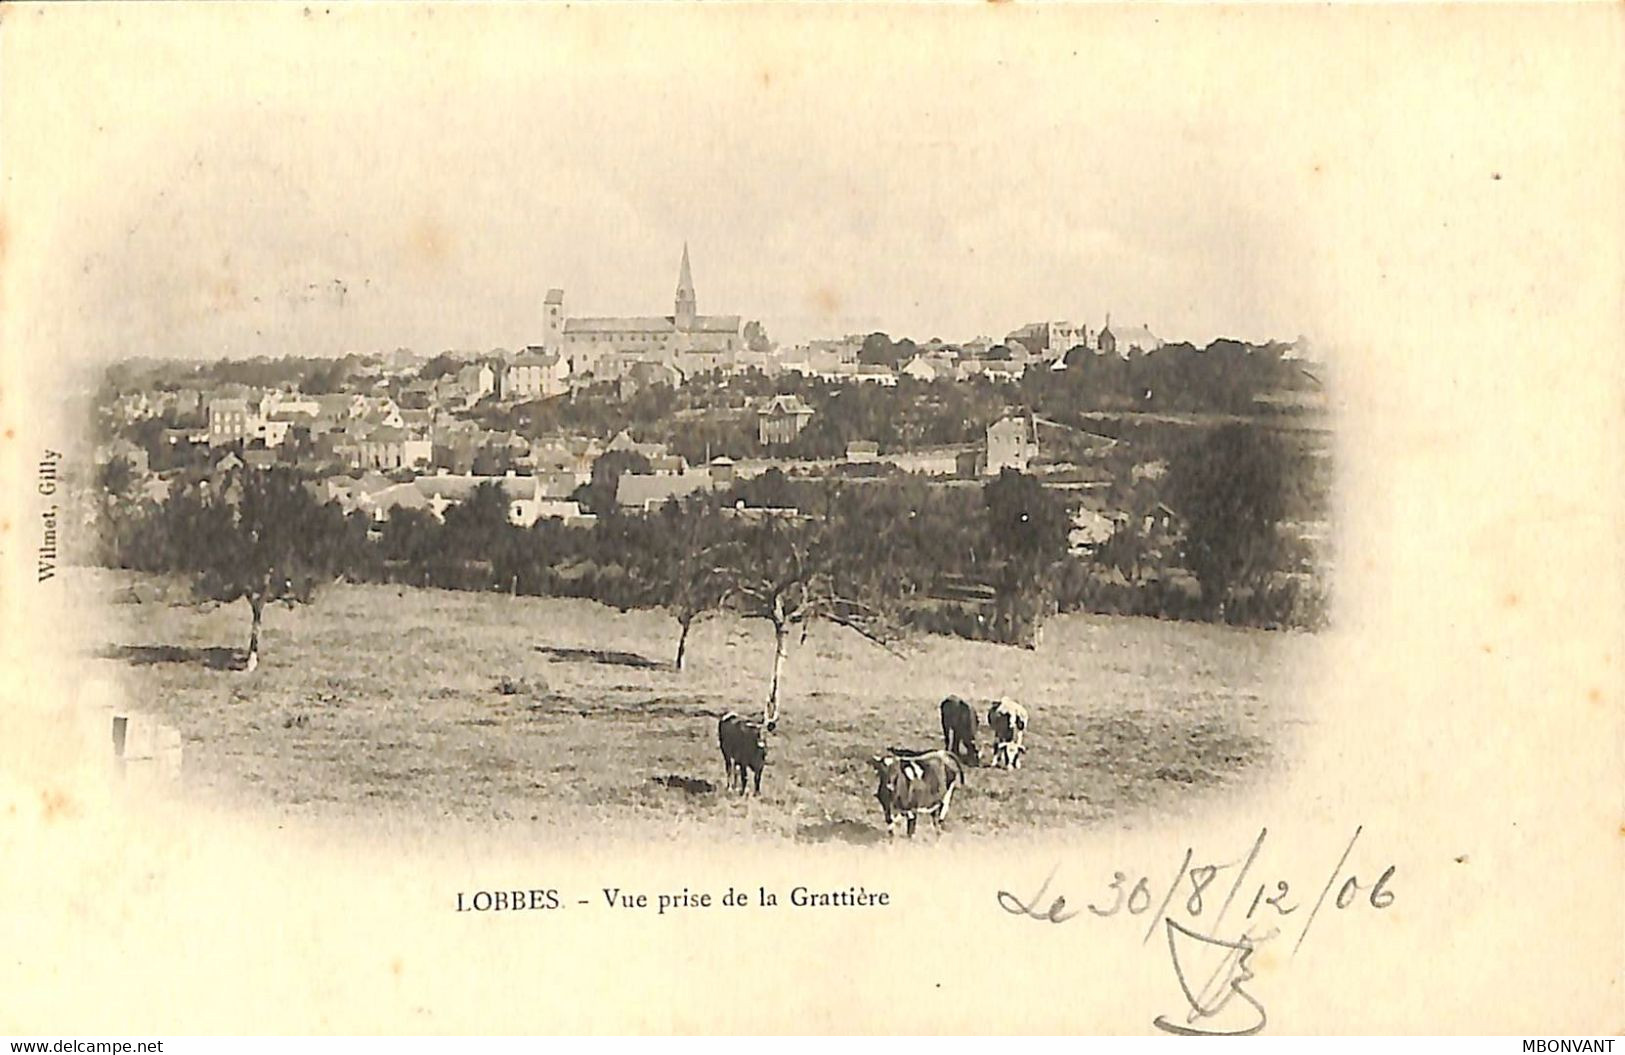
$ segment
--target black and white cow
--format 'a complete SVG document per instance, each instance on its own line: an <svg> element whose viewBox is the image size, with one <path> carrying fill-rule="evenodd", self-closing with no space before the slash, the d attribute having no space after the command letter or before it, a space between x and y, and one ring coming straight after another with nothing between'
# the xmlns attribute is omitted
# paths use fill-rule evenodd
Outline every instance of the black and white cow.
<svg viewBox="0 0 1625 1055"><path fill-rule="evenodd" d="M996 768L1019 768L1025 748L1023 736L1028 724L1028 713L1022 705L1007 697L993 703L988 715L988 723L993 735L993 759Z"/></svg>
<svg viewBox="0 0 1625 1055"><path fill-rule="evenodd" d="M907 833L911 838L915 832L918 813L925 812L931 815L935 827L940 830L945 819L954 790L964 784L964 772L959 759L948 751L935 750L918 754L891 753L873 757L871 763L879 778L876 797L882 808L888 831L895 833L895 821L900 818L907 820Z"/></svg>
<svg viewBox="0 0 1625 1055"><path fill-rule="evenodd" d="M972 766L980 766L979 750L976 743L977 715L971 704L956 696L950 695L942 701L940 707L944 749Z"/></svg>
<svg viewBox="0 0 1625 1055"><path fill-rule="evenodd" d="M727 776L729 791L734 789L736 782L740 794L747 793L747 773L754 773L754 791L760 795L762 775L767 758L768 749L765 735L760 724L730 711L718 720L718 738Z"/></svg>

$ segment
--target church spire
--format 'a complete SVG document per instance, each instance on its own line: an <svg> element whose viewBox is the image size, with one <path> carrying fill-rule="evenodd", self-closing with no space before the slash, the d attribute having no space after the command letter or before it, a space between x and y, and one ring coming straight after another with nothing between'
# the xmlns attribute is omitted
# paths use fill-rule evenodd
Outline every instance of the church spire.
<svg viewBox="0 0 1625 1055"><path fill-rule="evenodd" d="M675 308L676 321L679 327L686 328L693 323L697 313L696 298L690 268L688 248L686 242L684 244L676 293Z"/></svg>

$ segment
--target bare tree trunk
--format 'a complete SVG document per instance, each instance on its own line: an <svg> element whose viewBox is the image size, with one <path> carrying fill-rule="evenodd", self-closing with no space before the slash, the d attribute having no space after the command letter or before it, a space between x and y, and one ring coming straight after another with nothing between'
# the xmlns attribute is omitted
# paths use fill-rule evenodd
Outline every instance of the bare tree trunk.
<svg viewBox="0 0 1625 1055"><path fill-rule="evenodd" d="M675 671L682 672L685 668L686 645L691 625L691 620L679 619L681 631L674 664Z"/></svg>
<svg viewBox="0 0 1625 1055"><path fill-rule="evenodd" d="M252 616L251 632L245 671L252 672L257 669L259 658L259 644L262 616L264 604L264 596L257 594L251 594L248 599L251 606Z"/></svg>
<svg viewBox="0 0 1625 1055"><path fill-rule="evenodd" d="M775 621L774 627L775 637L775 650L771 684L764 716L767 727L772 730L776 725L779 710L780 694L783 667L788 653L789 625Z"/></svg>

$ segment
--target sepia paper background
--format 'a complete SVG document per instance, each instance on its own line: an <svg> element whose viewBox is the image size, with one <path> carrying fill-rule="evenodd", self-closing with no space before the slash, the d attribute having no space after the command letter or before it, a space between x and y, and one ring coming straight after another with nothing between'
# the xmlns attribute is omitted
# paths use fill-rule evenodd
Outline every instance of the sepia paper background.
<svg viewBox="0 0 1625 1055"><path fill-rule="evenodd" d="M0 338L4 476L4 767L0 770L1 1032L68 1035L299 1032L1152 1032L1151 1019L1180 1011L1166 950L1125 917L1046 924L1001 912L996 892L1031 893L1051 870L1072 907L1103 896L1113 871L1167 877L1185 852L1234 863L1266 826L1268 870L1313 893L1361 825L1349 866L1367 883L1392 863L1395 904L1383 913L1322 911L1300 953L1270 946L1254 961L1271 1033L1621 1033L1625 950L1620 517L1625 53L1618 5L1515 7L1156 8L1034 7L1017 3L934 7L498 7L6 6L0 13ZM294 821L260 809L122 791L76 738L87 682L76 659L107 615L34 578L35 461L83 431L66 384L116 351L119 335L209 330L210 280L174 285L135 231L141 189L189 193L173 143L217 143L251 160L232 113L273 106L314 143L413 121L453 86L545 81L649 106L651 82L751 105L776 91L817 90L821 77L876 107L986 94L991 102L948 133L971 155L1016 120L1063 124L1072 93L1109 92L1174 135L1210 136L1212 172L1144 147L1116 158L1111 138L1057 137L1078 166L1143 165L1148 183L1187 187L1221 233L1233 229L1252 304L1331 346L1338 470L1336 619L1297 678L1303 722L1285 772L1254 791L1076 832L865 849L662 837L658 831L538 845L503 829L372 820ZM456 891L556 886L572 901L611 885L646 891L794 885L890 890L891 908L841 911L715 909L664 918L573 906L561 912L455 914ZM436 228L435 200L480 193L449 168L419 188L422 212L400 216L402 249L454 279L481 231ZM882 173L861 185L876 240L912 191L908 157L879 142L858 164ZM278 228L252 208L260 174L244 170L241 213L247 257ZM864 232L808 229L800 237L832 245L831 275ZM762 155L796 125L763 105ZM612 159L658 167L659 155Z"/></svg>

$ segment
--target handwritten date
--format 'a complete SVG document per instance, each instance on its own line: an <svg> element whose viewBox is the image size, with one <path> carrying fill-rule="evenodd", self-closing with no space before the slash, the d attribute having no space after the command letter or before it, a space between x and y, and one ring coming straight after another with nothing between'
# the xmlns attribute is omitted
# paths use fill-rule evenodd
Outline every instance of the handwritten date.
<svg viewBox="0 0 1625 1055"><path fill-rule="evenodd" d="M1190 1035L1242 1035L1260 1032L1266 1020L1263 1004L1242 986L1254 977L1247 961L1260 943L1278 938L1285 927L1298 927L1293 952L1301 947L1329 896L1337 911L1363 908L1380 911L1393 905L1395 866L1390 864L1372 880L1364 880L1347 866L1363 829L1357 827L1306 913L1296 916L1307 903L1289 880L1266 874L1262 881L1250 877L1269 833L1262 828L1243 861L1224 864L1194 862L1194 848L1186 848L1177 866L1161 881L1150 875L1115 871L1102 896L1070 909L1065 894L1050 895L1054 868L1033 895L1024 899L1004 890L997 891L997 902L1007 913L1053 924L1064 923L1086 912L1100 919L1121 916L1148 918L1142 941L1148 943L1161 924L1167 939L1171 964L1189 1008L1182 1023L1159 1015L1152 1024L1166 1032ZM1247 906L1232 939L1219 936L1232 907ZM1192 977L1190 963L1206 958L1211 969Z"/></svg>

